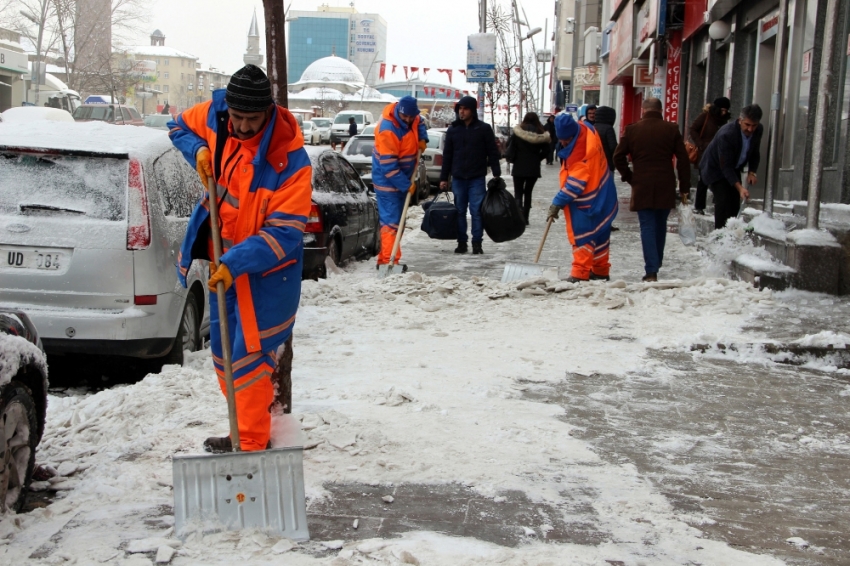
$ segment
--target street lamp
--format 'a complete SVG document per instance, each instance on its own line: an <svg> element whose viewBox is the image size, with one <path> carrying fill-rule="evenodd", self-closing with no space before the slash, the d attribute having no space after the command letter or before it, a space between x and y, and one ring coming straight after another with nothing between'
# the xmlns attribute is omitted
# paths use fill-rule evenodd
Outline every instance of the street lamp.
<svg viewBox="0 0 850 566"><path fill-rule="evenodd" d="M519 94L519 112L518 121L522 120L522 114L523 93L524 59L523 55L522 42L541 32L543 28L535 27L519 38L520 73Z"/></svg>
<svg viewBox="0 0 850 566"><path fill-rule="evenodd" d="M577 62L578 38L577 22L575 17L568 17L566 20L566 26L565 33L573 35L571 54L570 99L564 102L574 103L576 99L576 75L575 71ZM574 6L574 14L578 15L580 8L580 1L576 0Z"/></svg>

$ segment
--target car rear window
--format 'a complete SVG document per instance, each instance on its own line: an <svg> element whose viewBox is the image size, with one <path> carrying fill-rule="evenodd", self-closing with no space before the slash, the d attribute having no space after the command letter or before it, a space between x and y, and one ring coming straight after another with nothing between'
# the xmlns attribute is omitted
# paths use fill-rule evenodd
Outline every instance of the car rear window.
<svg viewBox="0 0 850 566"><path fill-rule="evenodd" d="M426 147L433 149L439 149L442 138L442 134L433 133L432 131L428 133L429 140Z"/></svg>
<svg viewBox="0 0 850 566"><path fill-rule="evenodd" d="M78 120L113 121L113 107L104 105L102 106L82 106L76 109L73 115L74 118Z"/></svg>
<svg viewBox="0 0 850 566"><path fill-rule="evenodd" d="M364 120L362 114L340 114L335 117L334 124L341 124L349 122L349 118L353 117L356 124L363 124Z"/></svg>
<svg viewBox="0 0 850 566"><path fill-rule="evenodd" d="M345 155L350 156L371 156L374 146L375 141L374 138L353 138L346 147L345 151Z"/></svg>
<svg viewBox="0 0 850 566"><path fill-rule="evenodd" d="M128 163L127 159L78 157L0 151L0 214L75 214L75 210L87 217L115 221L123 220L125 216Z"/></svg>
<svg viewBox="0 0 850 566"><path fill-rule="evenodd" d="M314 119L313 122L316 126L317 127L322 128L327 127L331 124L329 119Z"/></svg>
<svg viewBox="0 0 850 566"><path fill-rule="evenodd" d="M154 127L166 127L168 122L172 119L171 115L165 114L167 115L151 115L145 116L144 121L145 126Z"/></svg>

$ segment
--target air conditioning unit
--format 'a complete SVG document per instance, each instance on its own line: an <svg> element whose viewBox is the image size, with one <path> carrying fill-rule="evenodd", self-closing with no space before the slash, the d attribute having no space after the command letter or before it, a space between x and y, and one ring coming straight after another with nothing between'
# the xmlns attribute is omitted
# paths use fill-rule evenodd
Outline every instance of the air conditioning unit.
<svg viewBox="0 0 850 566"><path fill-rule="evenodd" d="M584 64L598 63L600 50L602 40L602 35L597 27L592 26L587 28L584 34L585 39L584 46Z"/></svg>

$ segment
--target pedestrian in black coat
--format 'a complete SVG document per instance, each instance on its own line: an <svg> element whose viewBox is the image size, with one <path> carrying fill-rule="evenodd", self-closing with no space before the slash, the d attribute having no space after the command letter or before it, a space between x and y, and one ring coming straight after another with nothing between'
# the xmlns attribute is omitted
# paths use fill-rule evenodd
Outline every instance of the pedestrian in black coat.
<svg viewBox="0 0 850 566"><path fill-rule="evenodd" d="M556 146L558 142L555 132L555 116L553 114L548 117L544 127L545 131L550 135L550 146L549 151L546 156L546 161L547 165L552 165L554 161L554 154Z"/></svg>
<svg viewBox="0 0 850 566"><path fill-rule="evenodd" d="M722 126L706 149L700 162L700 175L714 195L715 213L715 229L723 228L729 218L736 217L742 200L749 200L749 190L741 183L741 176L744 166L748 168L747 185L754 185L757 181L756 171L760 162L760 145L764 127L760 123L762 111L759 105L753 104L742 109L738 120Z"/></svg>
<svg viewBox="0 0 850 566"><path fill-rule="evenodd" d="M614 166L613 155L618 143L617 136L614 127L616 120L616 109L605 106L599 106L596 111L596 116L594 125L602 141L602 144L605 152L609 170L614 171Z"/></svg>
<svg viewBox="0 0 850 566"><path fill-rule="evenodd" d="M515 198L523 210L527 225L530 211L532 191L537 179L541 177L541 161L546 157L549 150L551 141L550 134L544 130L537 114L533 112L528 112L521 123L514 128L508 143L507 159L513 166L511 173L513 178Z"/></svg>

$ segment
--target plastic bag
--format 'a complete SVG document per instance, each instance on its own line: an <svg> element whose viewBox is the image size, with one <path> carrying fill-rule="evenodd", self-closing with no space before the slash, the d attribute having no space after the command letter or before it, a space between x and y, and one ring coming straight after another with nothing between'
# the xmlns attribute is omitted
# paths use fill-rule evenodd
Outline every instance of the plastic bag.
<svg viewBox="0 0 850 566"><path fill-rule="evenodd" d="M677 209L679 216L679 221L678 232L684 246L689 246L695 245L697 236L696 235L696 222L692 206L684 205L680 203L677 205Z"/></svg>
<svg viewBox="0 0 850 566"><path fill-rule="evenodd" d="M484 229L490 239L497 243L513 240L521 236L524 232L526 226L524 213L515 199L506 189L505 182L500 178L493 178L488 183L488 190L481 207L481 212Z"/></svg>

